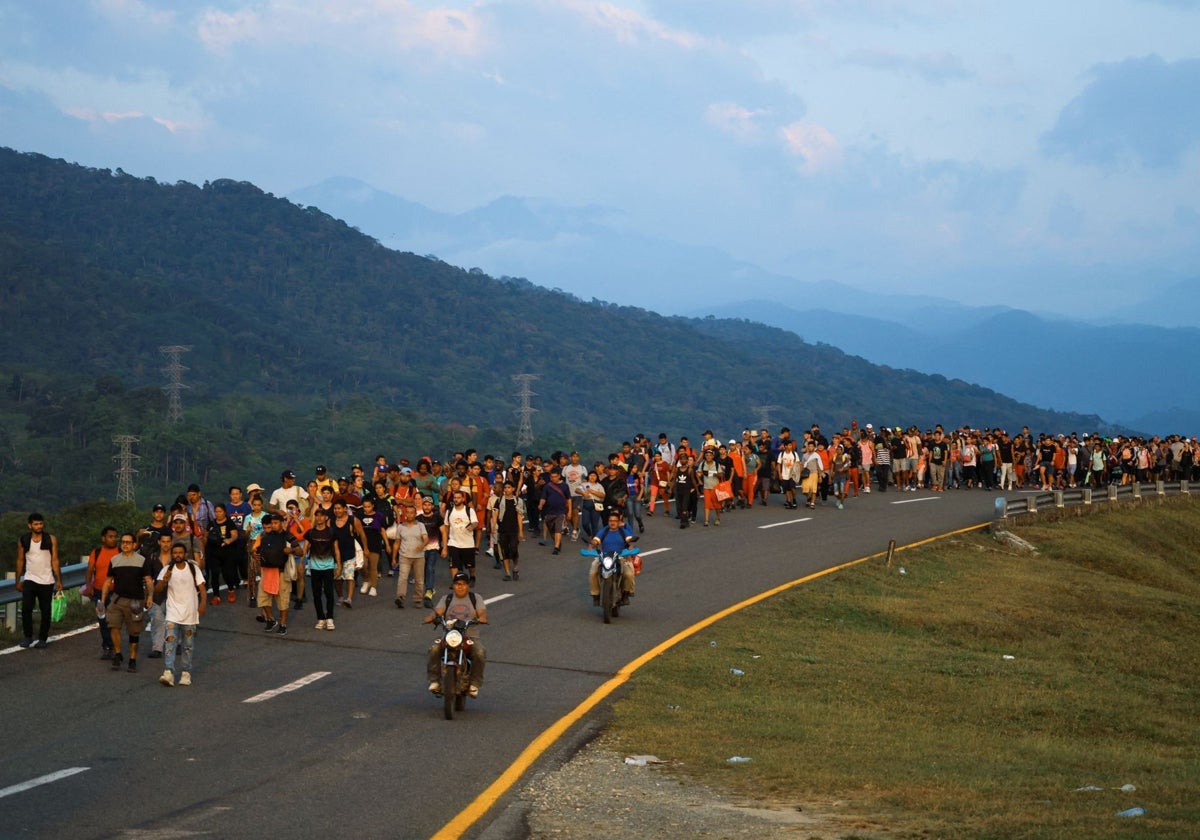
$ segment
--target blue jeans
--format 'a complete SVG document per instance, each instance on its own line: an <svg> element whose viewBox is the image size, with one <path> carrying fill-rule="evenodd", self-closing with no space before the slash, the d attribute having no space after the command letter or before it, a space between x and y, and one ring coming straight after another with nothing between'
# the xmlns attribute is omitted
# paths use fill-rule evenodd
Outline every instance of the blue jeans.
<svg viewBox="0 0 1200 840"><path fill-rule="evenodd" d="M152 650L163 653L166 632L165 605L153 603L146 613L146 618L151 624L151 634Z"/></svg>
<svg viewBox="0 0 1200 840"><path fill-rule="evenodd" d="M625 517L627 523L631 523L635 520L641 525L642 519L640 505L640 501L631 493L627 498L625 506Z"/></svg>
<svg viewBox="0 0 1200 840"><path fill-rule="evenodd" d="M437 549L426 549L424 553L425 560L424 581L426 591L434 590L435 571L440 557L440 551Z"/></svg>
<svg viewBox="0 0 1200 840"><path fill-rule="evenodd" d="M595 508L595 503L590 500L584 500L581 512L581 523L580 527L581 535L585 535L589 540L598 533L602 526L601 512Z"/></svg>
<svg viewBox="0 0 1200 840"><path fill-rule="evenodd" d="M174 672L176 644L182 644L182 655L181 670L185 672L191 672L195 637L198 630L198 625L185 625L163 620L162 624L166 647L164 654L164 666L166 671Z"/></svg>

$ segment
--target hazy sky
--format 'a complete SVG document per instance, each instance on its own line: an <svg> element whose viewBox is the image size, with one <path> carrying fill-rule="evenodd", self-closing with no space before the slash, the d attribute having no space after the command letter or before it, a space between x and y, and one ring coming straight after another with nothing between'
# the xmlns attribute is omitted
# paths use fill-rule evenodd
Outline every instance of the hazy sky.
<svg viewBox="0 0 1200 840"><path fill-rule="evenodd" d="M720 248L779 272L877 289L932 293L968 302L1088 310L1132 300L1156 285L1200 275L1200 0L1091 0L1087 2L836 0L519 0L487 2L372 0L0 0L0 144L169 182L243 178L279 195L335 175L347 175L439 210L461 211L509 194L617 208L636 231Z"/></svg>

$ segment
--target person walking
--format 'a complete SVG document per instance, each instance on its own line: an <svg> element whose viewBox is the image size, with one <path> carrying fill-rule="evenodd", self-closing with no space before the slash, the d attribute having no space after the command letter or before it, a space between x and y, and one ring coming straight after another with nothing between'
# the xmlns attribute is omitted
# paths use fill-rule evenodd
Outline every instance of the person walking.
<svg viewBox="0 0 1200 840"><path fill-rule="evenodd" d="M18 541L16 572L17 581L16 590L22 594L22 617L23 637L19 645L23 648L43 649L47 647L51 620L51 602L55 592L63 590L56 538L45 531L44 517L39 513L30 513L27 522L29 533L21 536ZM40 611L40 618L38 638L34 643L32 614L35 601Z"/></svg>
<svg viewBox="0 0 1200 840"><path fill-rule="evenodd" d="M170 564L161 570L155 584L155 594L165 597L165 647L164 670L158 681L168 687L175 685L176 646L181 646L182 654L179 686L191 686L194 648L200 616L204 615L206 586L203 570L189 559L185 546L176 542L171 548Z"/></svg>

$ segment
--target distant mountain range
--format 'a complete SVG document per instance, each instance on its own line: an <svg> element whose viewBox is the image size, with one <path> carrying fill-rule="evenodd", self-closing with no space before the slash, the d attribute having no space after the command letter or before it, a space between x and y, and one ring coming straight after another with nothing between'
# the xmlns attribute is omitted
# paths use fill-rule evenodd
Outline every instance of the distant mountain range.
<svg viewBox="0 0 1200 840"><path fill-rule="evenodd" d="M694 434L708 426L726 437L770 415L769 424L840 426L850 420L899 423L1117 430L1096 416L1045 410L962 380L876 365L772 326L739 318L663 317L639 294L640 307L590 302L516 278L500 278L387 247L317 209L273 197L249 183L229 180L170 184L0 148L0 477L0 508L42 508L113 492L114 436L137 436L139 481L160 493L188 482L262 481L281 465L348 464L374 453L441 455L468 447L503 454L518 443L516 374L536 374L533 426L540 454L569 446L602 458L615 441L634 433ZM184 421L171 423L164 394L163 345L182 345ZM534 224L516 210L472 225L483 236Z"/></svg>
<svg viewBox="0 0 1200 840"><path fill-rule="evenodd" d="M1187 361L1200 357L1200 330L1194 326L1200 307L1200 280L1181 283L1145 298L1131 288L1127 309L1098 323L1021 310L1013 301L974 308L936 297L870 293L846 285L779 275L719 251L640 235L618 209L595 206L572 208L505 195L486 206L457 214L440 213L349 178L334 178L290 194L288 199L329 212L390 247L435 255L454 264L479 267L492 274L518 276L589 299L635 305L667 314L746 318L795 332L807 341L826 343L872 362L976 382L1033 404L1100 415L1132 428L1159 431L1200 429L1200 369ZM994 300L1005 301L1003 289L998 289Z"/></svg>

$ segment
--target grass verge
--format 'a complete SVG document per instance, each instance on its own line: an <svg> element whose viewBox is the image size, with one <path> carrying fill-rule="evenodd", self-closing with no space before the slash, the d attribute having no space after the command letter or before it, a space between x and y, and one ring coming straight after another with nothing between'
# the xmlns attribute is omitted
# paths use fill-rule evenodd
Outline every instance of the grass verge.
<svg viewBox="0 0 1200 840"><path fill-rule="evenodd" d="M610 737L626 753L651 753L672 762L672 771L747 797L795 805L835 801L885 827L890 837L1195 837L1200 825L1200 727L1200 505L1183 499L1023 523L1013 529L1040 550L1036 555L1022 555L980 531L899 553L892 569L875 560L821 578L745 609L671 649L637 673L616 706ZM1115 813L1134 806L1146 808L1143 817L1120 818ZM729 764L734 755L751 757L749 764Z"/></svg>

